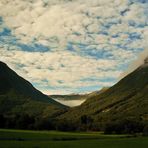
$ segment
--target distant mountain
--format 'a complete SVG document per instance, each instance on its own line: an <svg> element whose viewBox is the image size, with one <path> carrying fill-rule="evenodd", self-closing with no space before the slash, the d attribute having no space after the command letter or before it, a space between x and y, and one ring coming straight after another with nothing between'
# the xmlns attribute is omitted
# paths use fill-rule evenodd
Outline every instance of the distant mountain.
<svg viewBox="0 0 148 148"><path fill-rule="evenodd" d="M66 101L73 100L82 100L86 99L87 95L88 94L69 94L67 95L51 95L48 97L54 98L52 99L62 100L66 100L64 101L68 100Z"/></svg>
<svg viewBox="0 0 148 148"><path fill-rule="evenodd" d="M92 98L90 97L94 97L101 94L105 92L110 88L108 87L103 87L103 88L97 91L92 92L87 95L87 99Z"/></svg>
<svg viewBox="0 0 148 148"><path fill-rule="evenodd" d="M25 113L29 114L36 115L46 114L46 116L51 115L57 111L65 109L67 107L59 103L45 95L33 87L32 84L27 81L23 78L18 75L18 74L8 67L5 63L1 62L0 63L0 114L4 114Z"/></svg>
<svg viewBox="0 0 148 148"><path fill-rule="evenodd" d="M104 92L109 88L105 87L101 89L102 90L91 92L93 93L83 94L75 94L61 95L52 95L48 96L59 102L65 105L72 107L77 106L83 103L84 101L93 96L95 96Z"/></svg>
<svg viewBox="0 0 148 148"><path fill-rule="evenodd" d="M67 118L68 120L77 123L75 122L80 122L83 116L86 116L91 118L92 124L98 125L103 125L111 121L120 121L124 119L128 119L128 118L142 122L148 122L148 58L146 58L144 64L128 75L112 87L107 90L103 93L90 97L81 105L77 107L71 109L67 112L58 118L66 120Z"/></svg>

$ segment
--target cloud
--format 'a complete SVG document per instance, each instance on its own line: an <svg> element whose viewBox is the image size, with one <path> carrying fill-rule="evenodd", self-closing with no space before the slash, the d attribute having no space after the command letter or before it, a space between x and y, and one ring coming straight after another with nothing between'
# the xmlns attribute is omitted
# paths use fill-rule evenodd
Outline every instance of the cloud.
<svg viewBox="0 0 148 148"><path fill-rule="evenodd" d="M148 17L147 12L148 4L143 0L139 1L135 0L86 0L35 0L0 0L0 59L7 63L15 70L24 77L30 81L38 88L45 92L54 93L86 92L98 89L104 86L113 85L121 73L126 70L130 62L138 56L138 54L148 47L148 28ZM82 83L81 79L86 79ZM113 81L104 81L109 79Z"/></svg>
<svg viewBox="0 0 148 148"><path fill-rule="evenodd" d="M148 57L148 48L146 49L134 60L133 61L129 66L127 70L123 73L122 74L120 77L121 78L125 77L127 75L132 72L139 67L144 64L144 60Z"/></svg>
<svg viewBox="0 0 148 148"><path fill-rule="evenodd" d="M121 72L117 70L113 69L109 71L107 67L116 67L117 63L112 60L102 59L98 60L85 58L65 51L60 53L54 52L48 53L50 52L42 53L36 53L36 54L28 52L20 51L14 51L10 52L6 50L4 50L1 54L1 60L7 63L21 75L27 79L34 83L41 83L42 81L42 85L48 86L59 87L66 87L75 88L86 87L92 85L102 85L107 85L111 83L97 81L92 84L90 84L92 83L87 81L87 78L92 77L100 78L109 77L112 75L115 77L120 75ZM86 78L85 82L80 81L81 78Z"/></svg>

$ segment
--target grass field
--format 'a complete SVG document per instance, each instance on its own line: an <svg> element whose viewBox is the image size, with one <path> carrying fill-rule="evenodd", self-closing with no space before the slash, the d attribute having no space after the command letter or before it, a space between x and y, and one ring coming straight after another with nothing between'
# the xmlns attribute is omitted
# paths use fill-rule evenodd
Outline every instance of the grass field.
<svg viewBox="0 0 148 148"><path fill-rule="evenodd" d="M0 148L148 148L148 137L130 137L126 135L104 135L101 133L94 133L90 132L86 133L78 133L66 132L46 131L34 131L14 130L0 129Z"/></svg>

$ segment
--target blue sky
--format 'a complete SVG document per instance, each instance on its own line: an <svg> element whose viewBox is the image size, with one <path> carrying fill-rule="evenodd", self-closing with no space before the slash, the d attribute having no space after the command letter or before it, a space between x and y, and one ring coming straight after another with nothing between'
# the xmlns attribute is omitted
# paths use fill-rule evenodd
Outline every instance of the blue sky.
<svg viewBox="0 0 148 148"><path fill-rule="evenodd" d="M103 87L110 86L116 83L123 72L127 70L130 63L138 57L141 52L148 49L148 0L86 0L31 0L12 0L0 0L0 60L4 61L18 73L32 83L35 87L48 94L57 94L80 93L90 92L101 89Z"/></svg>

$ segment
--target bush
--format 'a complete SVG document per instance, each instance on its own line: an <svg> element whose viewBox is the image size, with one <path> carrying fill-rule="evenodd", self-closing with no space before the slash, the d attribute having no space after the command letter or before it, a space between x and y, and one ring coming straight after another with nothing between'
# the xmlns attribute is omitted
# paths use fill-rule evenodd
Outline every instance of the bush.
<svg viewBox="0 0 148 148"><path fill-rule="evenodd" d="M130 134L139 133L143 131L143 124L140 122L132 120L125 119L125 120L113 122L111 122L107 124L106 124L104 132L106 134Z"/></svg>
<svg viewBox="0 0 148 148"><path fill-rule="evenodd" d="M23 115L19 115L15 117L16 119L15 128L20 129L32 129L34 122L35 122L34 117L30 116L27 114L21 114Z"/></svg>
<svg viewBox="0 0 148 148"><path fill-rule="evenodd" d="M148 136L148 125L145 125L143 129L143 134L144 136Z"/></svg>
<svg viewBox="0 0 148 148"><path fill-rule="evenodd" d="M53 124L52 120L44 118L36 118L34 126L35 129L40 130L54 130L55 128L53 125Z"/></svg>
<svg viewBox="0 0 148 148"><path fill-rule="evenodd" d="M0 128L4 128L5 126L6 121L5 117L1 114L0 115Z"/></svg>
<svg viewBox="0 0 148 148"><path fill-rule="evenodd" d="M55 122L56 130L63 131L75 131L77 129L77 125L79 124L76 124L68 120L61 119L59 120L53 121Z"/></svg>

